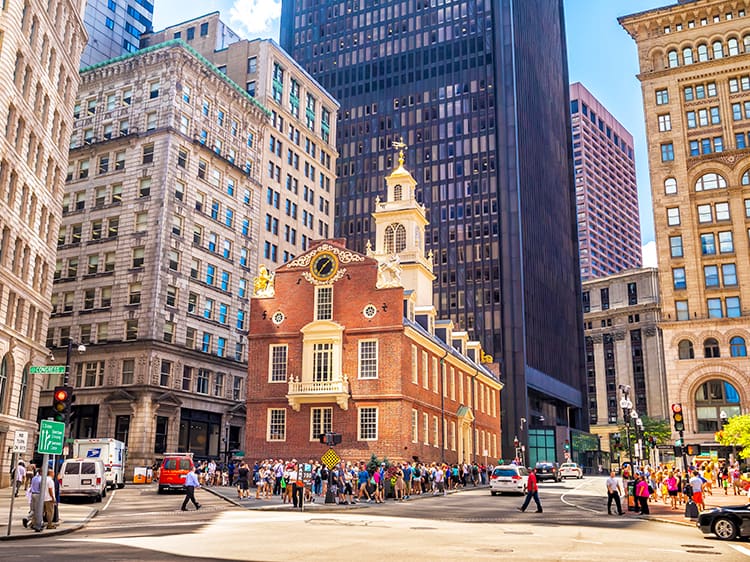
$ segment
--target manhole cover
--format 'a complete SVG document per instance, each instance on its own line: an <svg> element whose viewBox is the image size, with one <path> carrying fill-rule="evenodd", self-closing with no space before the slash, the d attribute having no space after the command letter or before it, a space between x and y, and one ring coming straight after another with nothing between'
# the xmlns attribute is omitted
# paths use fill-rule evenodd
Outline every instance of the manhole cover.
<svg viewBox="0 0 750 562"><path fill-rule="evenodd" d="M519 531L504 531L504 534L509 535L533 535L533 532Z"/></svg>
<svg viewBox="0 0 750 562"><path fill-rule="evenodd" d="M410 527L411 530L435 530L437 529L433 527L421 526L423 527L417 526L413 527Z"/></svg>
<svg viewBox="0 0 750 562"><path fill-rule="evenodd" d="M721 553L717 552L710 551L704 550L691 550L689 549L684 552L689 553L693 553L707 555L721 555Z"/></svg>
<svg viewBox="0 0 750 562"><path fill-rule="evenodd" d="M477 549L477 552L486 553L510 553L514 552L514 550L510 548L480 548L482 549Z"/></svg>
<svg viewBox="0 0 750 562"><path fill-rule="evenodd" d="M716 547L709 545L698 545L684 544L679 546L686 548L711 549L713 549Z"/></svg>

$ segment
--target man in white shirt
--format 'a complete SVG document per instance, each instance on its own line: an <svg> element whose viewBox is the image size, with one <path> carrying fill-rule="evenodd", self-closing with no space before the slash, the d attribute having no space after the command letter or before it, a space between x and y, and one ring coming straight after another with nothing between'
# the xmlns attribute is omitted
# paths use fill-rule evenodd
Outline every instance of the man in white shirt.
<svg viewBox="0 0 750 562"><path fill-rule="evenodd" d="M24 483L26 478L26 469L25 464L23 460L19 460L15 472L15 487L14 496L18 496L19 490Z"/></svg>
<svg viewBox="0 0 750 562"><path fill-rule="evenodd" d="M607 497L608 495L607 505L608 515L612 515L611 510L612 501L614 501L619 515L624 515L621 505L620 497L622 489L622 484L619 478L617 478L615 472L611 470L609 478L606 481Z"/></svg>
<svg viewBox="0 0 750 562"><path fill-rule="evenodd" d="M54 517L55 497L54 470L49 470L47 474L46 483L44 487L44 514L47 520L47 529L52 529L58 527L53 521Z"/></svg>
<svg viewBox="0 0 750 562"><path fill-rule="evenodd" d="M693 501L697 504L699 510L701 511L705 510L705 505L703 499L702 488L704 481L700 477L697 471L693 471L693 475L691 479L690 477L689 483L692 488L692 497Z"/></svg>

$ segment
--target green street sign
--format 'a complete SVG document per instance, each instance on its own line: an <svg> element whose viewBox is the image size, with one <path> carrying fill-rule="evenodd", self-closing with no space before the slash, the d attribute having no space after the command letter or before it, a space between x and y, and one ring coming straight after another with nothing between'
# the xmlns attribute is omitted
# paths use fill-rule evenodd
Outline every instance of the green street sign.
<svg viewBox="0 0 750 562"><path fill-rule="evenodd" d="M63 446L65 430L65 423L49 420L41 420L40 425L40 431L37 452L43 454L60 455L63 451Z"/></svg>
<svg viewBox="0 0 750 562"><path fill-rule="evenodd" d="M28 369L30 374L64 374L66 369L65 365L50 365L48 366L32 366Z"/></svg>

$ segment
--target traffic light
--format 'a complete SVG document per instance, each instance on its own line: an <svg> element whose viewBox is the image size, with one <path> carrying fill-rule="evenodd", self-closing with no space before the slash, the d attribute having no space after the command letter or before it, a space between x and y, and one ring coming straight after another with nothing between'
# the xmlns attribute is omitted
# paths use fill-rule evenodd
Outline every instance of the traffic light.
<svg viewBox="0 0 750 562"><path fill-rule="evenodd" d="M325 444L329 446L337 445L342 442L342 436L340 433L328 432L319 434L319 439L320 443Z"/></svg>
<svg viewBox="0 0 750 562"><path fill-rule="evenodd" d="M72 401L72 387L68 386L58 386L54 388L53 399L53 406L54 416L56 421L67 422L70 414Z"/></svg>
<svg viewBox="0 0 750 562"><path fill-rule="evenodd" d="M686 447L686 451L688 455L695 456L700 455L701 453L701 445L699 444L688 444Z"/></svg>
<svg viewBox="0 0 750 562"><path fill-rule="evenodd" d="M674 423L674 427L675 431L680 432L684 431L685 427L682 407L680 403L676 403L671 405L672 414Z"/></svg>

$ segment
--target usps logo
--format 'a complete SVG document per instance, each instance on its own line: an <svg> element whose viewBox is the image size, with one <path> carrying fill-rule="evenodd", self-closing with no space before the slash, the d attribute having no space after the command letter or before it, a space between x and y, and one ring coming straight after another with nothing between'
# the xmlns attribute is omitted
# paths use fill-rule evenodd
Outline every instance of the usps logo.
<svg viewBox="0 0 750 562"><path fill-rule="evenodd" d="M101 455L101 448L92 448L87 451L87 458L99 458Z"/></svg>

